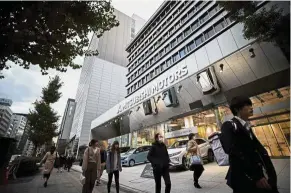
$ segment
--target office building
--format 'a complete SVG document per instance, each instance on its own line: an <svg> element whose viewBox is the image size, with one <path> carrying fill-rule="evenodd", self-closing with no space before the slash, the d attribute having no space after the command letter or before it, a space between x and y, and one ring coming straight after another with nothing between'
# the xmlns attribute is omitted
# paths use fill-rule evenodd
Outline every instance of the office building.
<svg viewBox="0 0 291 193"><path fill-rule="evenodd" d="M105 140L119 136L130 137L126 146L137 147L152 144L155 132L159 132L166 137L165 144L170 145L181 139L187 139L188 133L195 133L200 137L206 139L211 133L219 130L222 122L231 118L231 113L229 109L229 102L235 95L245 95L251 98L254 104L254 115L250 120L256 135L272 156L290 156L290 100L290 65L281 48L269 42L259 42L254 39L246 40L243 35L243 24L230 20L228 13L214 1L165 1L139 32L126 48L129 60L127 78L127 97L119 103L94 120L91 125L91 133L94 138ZM290 13L290 2L264 2L257 1L257 9L268 8L276 4L279 8L283 8L283 14Z"/></svg>
<svg viewBox="0 0 291 193"><path fill-rule="evenodd" d="M6 136L10 136L10 134L12 131L11 120L13 113L11 109L10 108L12 104L12 100L3 98L1 98L0 101L0 136L4 137Z"/></svg>
<svg viewBox="0 0 291 193"><path fill-rule="evenodd" d="M120 22L118 27L113 28L109 31L105 32L102 37L98 38L94 33L88 48L93 50L97 49L100 55L92 57L85 57L81 73L76 96L76 108L70 138L71 139L75 136L73 144L78 144L78 147L88 145L90 138L90 129L92 120L99 116L114 105L123 100L126 95L125 84L126 86L126 80L125 76L127 72L126 66L128 62L127 58L127 54L125 50L127 44L130 42L131 38L132 18L124 14L117 10L115 10L116 19ZM72 149L73 153L77 153L77 149ZM76 145L71 145L72 147L76 147Z"/></svg>
<svg viewBox="0 0 291 193"><path fill-rule="evenodd" d="M58 138L57 147L59 155L60 154L64 154L65 152L66 145L70 140L70 135L73 122L74 115L75 111L76 103L74 99L68 99L64 113L61 124L60 129L60 135Z"/></svg>

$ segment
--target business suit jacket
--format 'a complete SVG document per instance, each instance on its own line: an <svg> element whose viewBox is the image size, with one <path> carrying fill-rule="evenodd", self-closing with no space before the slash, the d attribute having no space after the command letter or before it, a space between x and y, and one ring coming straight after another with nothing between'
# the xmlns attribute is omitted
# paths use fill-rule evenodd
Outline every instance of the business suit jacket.
<svg viewBox="0 0 291 193"><path fill-rule="evenodd" d="M224 150L229 156L230 166L226 177L228 185L236 192L249 192L247 193L259 192L256 186L256 182L260 179L265 176L268 180L273 189L272 193L273 192L277 192L277 176L273 165L269 156L264 148L251 130L249 131L242 125L240 121L235 118L232 118L233 123L228 121L223 124L221 130L221 140L222 146ZM263 169L265 169L268 177L264 175ZM234 122L236 125L236 130L233 124ZM252 138L249 136L252 135Z"/></svg>

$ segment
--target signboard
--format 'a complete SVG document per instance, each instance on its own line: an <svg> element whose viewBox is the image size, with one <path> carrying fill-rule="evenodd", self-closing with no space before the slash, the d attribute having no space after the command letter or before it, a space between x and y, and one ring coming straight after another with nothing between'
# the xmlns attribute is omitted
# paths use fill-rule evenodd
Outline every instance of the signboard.
<svg viewBox="0 0 291 193"><path fill-rule="evenodd" d="M189 135L191 133L198 133L198 131L197 127L194 126L194 127L183 129L175 131L165 133L165 137L166 139L178 137L183 136Z"/></svg>
<svg viewBox="0 0 291 193"><path fill-rule="evenodd" d="M145 178L149 178L154 179L153 170L153 169L150 163L148 165L147 163L141 175L141 177Z"/></svg>
<svg viewBox="0 0 291 193"><path fill-rule="evenodd" d="M172 73L170 73L165 77L160 80L159 80L152 85L142 89L139 94L136 95L125 101L123 104L119 105L119 107L117 113L118 114L119 114L129 109L139 103L153 96L158 93L158 92L170 87L178 82L184 77L187 75L188 75L188 69L186 65L184 65Z"/></svg>

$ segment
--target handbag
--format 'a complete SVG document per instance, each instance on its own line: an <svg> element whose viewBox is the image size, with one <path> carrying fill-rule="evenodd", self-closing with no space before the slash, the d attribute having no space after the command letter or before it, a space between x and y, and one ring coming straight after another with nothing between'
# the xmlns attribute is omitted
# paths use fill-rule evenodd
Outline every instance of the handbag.
<svg viewBox="0 0 291 193"><path fill-rule="evenodd" d="M190 157L190 161L191 165L203 165L203 162L200 156L196 155L194 155Z"/></svg>

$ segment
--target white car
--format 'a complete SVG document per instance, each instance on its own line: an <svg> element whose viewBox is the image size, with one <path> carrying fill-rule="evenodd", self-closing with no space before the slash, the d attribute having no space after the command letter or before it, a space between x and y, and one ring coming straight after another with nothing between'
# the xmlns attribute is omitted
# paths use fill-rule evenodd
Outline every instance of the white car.
<svg viewBox="0 0 291 193"><path fill-rule="evenodd" d="M188 140L179 140L181 141L177 141L168 148L168 152L170 159L170 166L174 167L181 166L186 170L188 170L190 165L189 160L188 158L187 160L187 155L186 146L188 142ZM203 159L207 159L209 163L214 161L214 154L208 141L204 139L200 138L196 138L198 139L195 139L200 149L201 155Z"/></svg>

